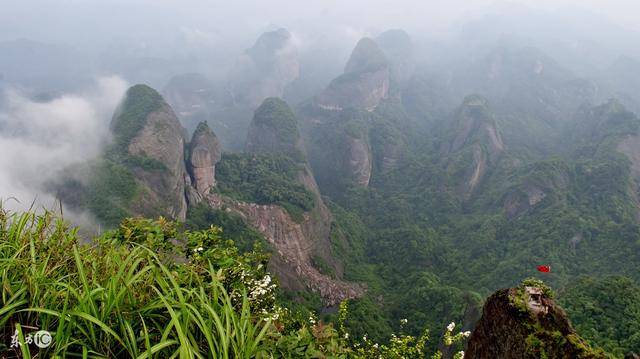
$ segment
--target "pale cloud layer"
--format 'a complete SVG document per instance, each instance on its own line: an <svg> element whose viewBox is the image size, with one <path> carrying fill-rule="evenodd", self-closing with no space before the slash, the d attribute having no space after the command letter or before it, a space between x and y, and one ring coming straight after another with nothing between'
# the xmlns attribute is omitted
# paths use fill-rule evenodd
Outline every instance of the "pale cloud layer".
<svg viewBox="0 0 640 359"><path fill-rule="evenodd" d="M46 183L58 176L60 170L95 157L98 155L107 137L109 121L114 110L126 90L127 84L119 77L106 77L97 79L95 86L82 94L68 94L46 102L36 102L13 90L9 90L6 95L4 111L0 113L0 196L5 202L5 207L25 209L35 200L38 206L53 208L55 199L45 191ZM20 201L7 200L12 197Z"/></svg>
<svg viewBox="0 0 640 359"><path fill-rule="evenodd" d="M224 37L231 37L243 33L252 38L271 25L319 31L336 27L351 27L361 32L384 28L401 27L411 31L438 32L444 31L457 23L493 7L526 6L534 9L549 10L580 9L600 15L621 26L640 31L640 23L636 20L640 11L640 2L633 0L518 0L511 1L481 0L451 0L445 1L423 0L286 0L254 1L244 0L233 1L223 0L3 0L0 16L0 38L31 37L58 42L68 37L70 42L79 41L83 44L105 41L111 37L131 35L145 37L159 35L170 41L169 35L181 33L189 39L203 39L210 41Z"/></svg>

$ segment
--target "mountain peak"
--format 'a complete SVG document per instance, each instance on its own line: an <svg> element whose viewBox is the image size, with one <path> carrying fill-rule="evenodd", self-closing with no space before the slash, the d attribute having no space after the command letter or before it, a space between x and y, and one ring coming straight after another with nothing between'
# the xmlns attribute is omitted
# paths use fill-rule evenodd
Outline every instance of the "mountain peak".
<svg viewBox="0 0 640 359"><path fill-rule="evenodd" d="M302 154L302 146L300 136L297 125L297 121L293 112L286 102L279 98L271 97L264 100L261 105L257 108L250 126L246 146L247 152L260 153L268 152L275 153L281 153L292 155L295 159L299 159Z"/></svg>
<svg viewBox="0 0 640 359"><path fill-rule="evenodd" d="M315 103L322 108L332 110L342 110L348 108L355 108L373 111L381 101L389 97L390 75L389 63L385 55L374 40L365 37L358 42L351 55L346 65L344 74L333 80L325 91L315 98Z"/></svg>
<svg viewBox="0 0 640 359"><path fill-rule="evenodd" d="M377 71L388 66L388 60L384 53L373 39L364 36L357 44L352 53L345 67L345 74L352 73Z"/></svg>
<svg viewBox="0 0 640 359"><path fill-rule="evenodd" d="M163 98L155 89L143 84L137 84L128 89L122 101L111 122L110 126L116 142L126 145L145 125L149 114L159 109L166 104Z"/></svg>
<svg viewBox="0 0 640 359"><path fill-rule="evenodd" d="M275 56L277 52L289 46L292 37L289 31L283 28L280 28L276 30L266 32L260 35L253 47L247 50L247 54L256 61L258 61Z"/></svg>
<svg viewBox="0 0 640 359"><path fill-rule="evenodd" d="M489 297L485 303L482 316L470 337L465 355L471 358L587 358L607 358L603 351L591 348L587 342L578 335L572 326L564 310L555 303L551 290L539 280L531 279L524 281L519 287L499 290Z"/></svg>

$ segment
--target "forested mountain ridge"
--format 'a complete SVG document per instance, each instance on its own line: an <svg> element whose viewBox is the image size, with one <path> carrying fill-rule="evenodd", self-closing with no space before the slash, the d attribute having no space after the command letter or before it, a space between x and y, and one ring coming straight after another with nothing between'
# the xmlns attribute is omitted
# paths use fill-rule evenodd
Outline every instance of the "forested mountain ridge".
<svg viewBox="0 0 640 359"><path fill-rule="evenodd" d="M640 202L638 194L640 175L640 119L593 80L581 78L536 48L502 45L459 66L455 63L445 79L430 76L414 64L412 42L406 33L396 30L358 41L341 74L327 83L324 90L300 104L289 104L281 98L299 70L288 32L268 32L242 57L259 71L240 85L257 89L245 98L218 92L198 75L173 79L164 91L183 109L176 114L155 90L136 84L128 92L112 123L113 140L100 159L85 166L91 174L86 182L71 178L57 188L64 203L92 211L102 224L114 225L128 215L167 216L199 229L216 223L235 235L240 248L263 242L272 255L267 268L280 279L288 300L327 314L325 320L335 320L331 313L340 302L349 300L350 312L344 323L352 335L384 341L399 328L417 336L426 328L443 328L451 319L461 323L464 330L474 329L484 298L500 288L513 287L524 278L538 275L559 291L559 297L576 298L576 305L568 303L575 326L593 346L603 345L614 354L640 350L630 330L608 331L579 314L579 303L601 303L600 294L571 285L579 278L619 275L633 287L640 278L636 268L640 260ZM196 128L190 142L178 118ZM553 268L552 274L537 274L536 266L543 263ZM212 131L206 123L190 123L207 118L224 132ZM405 318L411 319L400 328L399 321ZM118 175L101 176L105 170Z"/></svg>

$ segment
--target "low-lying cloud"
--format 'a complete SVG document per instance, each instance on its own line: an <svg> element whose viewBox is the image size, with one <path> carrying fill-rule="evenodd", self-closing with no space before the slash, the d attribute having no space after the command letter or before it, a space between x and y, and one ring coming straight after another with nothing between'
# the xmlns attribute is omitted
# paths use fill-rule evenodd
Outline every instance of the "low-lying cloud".
<svg viewBox="0 0 640 359"><path fill-rule="evenodd" d="M64 168L88 160L97 156L108 137L108 126L113 112L127 88L126 82L118 77L103 77L97 79L93 87L80 94L67 94L45 102L36 101L15 90L10 89L4 93L4 106L0 111L0 197L5 208L14 209L27 209L34 200L37 207L53 208L56 202L54 196L46 191L46 184L54 179Z"/></svg>

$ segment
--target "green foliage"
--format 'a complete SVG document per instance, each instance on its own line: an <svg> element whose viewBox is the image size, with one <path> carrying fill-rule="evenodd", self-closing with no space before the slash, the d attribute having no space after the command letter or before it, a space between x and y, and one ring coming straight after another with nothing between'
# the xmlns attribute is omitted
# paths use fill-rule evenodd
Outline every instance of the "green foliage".
<svg viewBox="0 0 640 359"><path fill-rule="evenodd" d="M299 137L297 122L295 116L287 104L279 98L272 97L264 100L255 113L253 123L261 128L267 128L275 131L278 142L284 146L295 146L296 142Z"/></svg>
<svg viewBox="0 0 640 359"><path fill-rule="evenodd" d="M223 154L221 161L216 166L216 178L218 182L216 190L223 194L239 200L261 204L277 204L284 207L294 220L301 221L303 212L311 210L314 206L314 196L302 185L297 182L297 176L303 167L287 156L271 154Z"/></svg>
<svg viewBox="0 0 640 359"><path fill-rule="evenodd" d="M239 256L235 247L221 239L216 229L199 232L178 232L173 222L127 219L119 228L97 239L94 245L81 244L76 231L49 213L38 215L32 213L14 214L0 211L0 253L5 260L0 263L0 270L3 280L0 322L6 333L13 332L13 325L18 323L25 327L49 330L53 337L53 345L44 349L23 345L22 349L42 357L67 356L134 357L204 356L253 358L265 350L264 340L277 309L274 305L273 286L267 284L262 255L254 253ZM185 255L186 262L174 259ZM176 247L175 241L183 243Z"/></svg>
<svg viewBox="0 0 640 359"><path fill-rule="evenodd" d="M640 285L634 280L619 276L609 276L604 278L584 277L580 278L569 285L560 295L560 303L567 312L579 333L592 344L598 345L614 355L621 357L629 351L640 352Z"/></svg>
<svg viewBox="0 0 640 359"><path fill-rule="evenodd" d="M83 244L78 237L78 231L50 213L10 213L0 209L0 255L6 260L0 261L0 274L4 280L0 295L0 321L5 333L18 333L17 339L21 345L15 348L0 347L1 355L16 355L21 352L22 357L166 357L265 358L376 358L380 355L391 358L425 358L427 333L417 338L409 335L392 336L388 344L375 345L366 339L359 341L349 335L344 322L349 315L345 302L341 307L338 328L319 322L313 313L303 318L276 304L276 285L265 271L266 256L254 251L241 254L231 241L222 237L220 228L211 226L207 231L182 231L174 221L126 218L116 230L109 231L90 244ZM26 338L35 328L50 331L54 339L48 348L40 348L27 344ZM444 335L445 345L452 345L468 335L464 333L453 335L451 326ZM437 351L431 358L441 358Z"/></svg>
<svg viewBox="0 0 640 359"><path fill-rule="evenodd" d="M314 254L311 259L312 265L321 273L330 276L330 277L335 279L336 275L334 270L326 261L326 260L319 256Z"/></svg>
<svg viewBox="0 0 640 359"><path fill-rule="evenodd" d="M257 246L265 247L267 243L262 235L256 230L245 223L241 216L221 209L213 209L205 203L199 203L198 205L189 207L187 214L185 225L187 229L194 230L204 230L208 229L212 226L223 228L222 237L229 240L233 240L236 247L242 252L246 252Z"/></svg>
<svg viewBox="0 0 640 359"><path fill-rule="evenodd" d="M86 207L103 223L110 228L114 227L124 218L130 215L129 209L138 192L138 188L135 178L129 169L122 165L109 160L102 160L91 166L91 173L90 180L86 189Z"/></svg>

